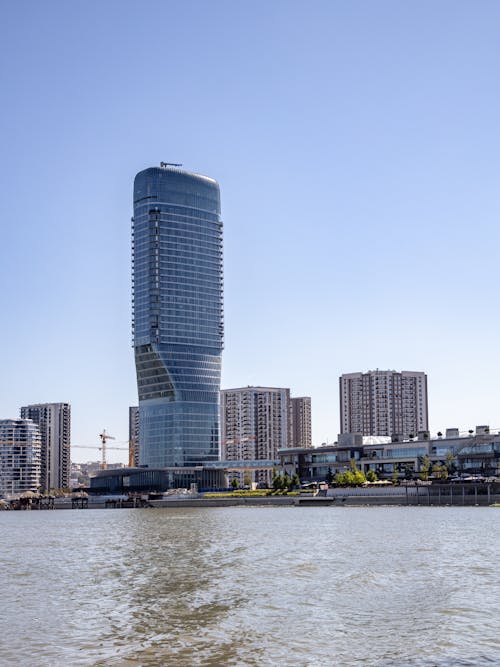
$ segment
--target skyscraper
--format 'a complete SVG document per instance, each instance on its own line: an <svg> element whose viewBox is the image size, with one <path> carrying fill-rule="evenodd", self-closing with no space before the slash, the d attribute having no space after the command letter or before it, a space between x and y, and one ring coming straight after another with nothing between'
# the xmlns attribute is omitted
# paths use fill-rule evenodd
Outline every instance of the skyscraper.
<svg viewBox="0 0 500 667"><path fill-rule="evenodd" d="M140 464L150 467L194 466L217 460L219 455L219 401L221 356L223 343L222 238L219 186L214 179L185 171L162 163L160 168L149 168L137 174L134 184L133 252L133 332L140 412Z"/></svg>
<svg viewBox="0 0 500 667"><path fill-rule="evenodd" d="M353 373L345 374L340 377L340 403L341 433L356 433L364 435L383 436L397 435L407 438L411 435L417 435L418 431L428 431L427 377L424 372L394 371L377 370L364 373Z"/></svg>
<svg viewBox="0 0 500 667"><path fill-rule="evenodd" d="M25 406L20 408L20 415L22 419L31 419L39 426L41 437L41 486L44 491L54 489L69 488L70 482L71 406L67 403L44 403Z"/></svg>

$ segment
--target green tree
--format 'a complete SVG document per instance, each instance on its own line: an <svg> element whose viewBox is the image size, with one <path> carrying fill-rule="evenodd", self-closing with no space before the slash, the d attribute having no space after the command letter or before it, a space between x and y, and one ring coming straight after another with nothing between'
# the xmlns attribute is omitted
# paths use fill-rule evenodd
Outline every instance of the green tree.
<svg viewBox="0 0 500 667"><path fill-rule="evenodd" d="M436 463L432 464L432 474L435 478L439 479L441 476L441 466L438 462L434 462Z"/></svg>
<svg viewBox="0 0 500 667"><path fill-rule="evenodd" d="M357 470L357 471L353 473L353 479L352 484L355 486L359 486L363 485L366 481L366 478L364 474L359 470Z"/></svg>
<svg viewBox="0 0 500 667"><path fill-rule="evenodd" d="M239 482L237 478L235 478L237 477L233 478L231 482L231 486L233 489L237 489L239 486Z"/></svg>
<svg viewBox="0 0 500 667"><path fill-rule="evenodd" d="M296 472L292 475L291 482L291 487L294 489L296 489L300 487L300 480Z"/></svg>
<svg viewBox="0 0 500 667"><path fill-rule="evenodd" d="M336 473L334 480L336 484L340 486L344 486L345 482L343 473Z"/></svg>
<svg viewBox="0 0 500 667"><path fill-rule="evenodd" d="M449 474L453 474L456 470L455 456L453 452L449 451L446 456L446 463L445 463L448 473Z"/></svg>
<svg viewBox="0 0 500 667"><path fill-rule="evenodd" d="M290 490L291 486L291 479L287 472L286 471L282 479L282 488L285 492L286 491Z"/></svg>
<svg viewBox="0 0 500 667"><path fill-rule="evenodd" d="M351 471L347 471L343 473L344 481L344 485L349 486L354 486L355 478L355 473Z"/></svg>
<svg viewBox="0 0 500 667"><path fill-rule="evenodd" d="M283 488L282 483L282 477L274 469L273 473L272 484L274 491L278 491L282 489Z"/></svg>
<svg viewBox="0 0 500 667"><path fill-rule="evenodd" d="M366 474L366 479L367 481L372 483L377 481L378 479L376 472L372 469L370 469Z"/></svg>
<svg viewBox="0 0 500 667"><path fill-rule="evenodd" d="M251 486L251 484L252 482L250 473L247 471L245 471L244 478L244 486Z"/></svg>
<svg viewBox="0 0 500 667"><path fill-rule="evenodd" d="M422 481L427 481L429 477L429 472L431 467L431 463L428 455L426 455L421 459L420 468L420 474L419 476Z"/></svg>

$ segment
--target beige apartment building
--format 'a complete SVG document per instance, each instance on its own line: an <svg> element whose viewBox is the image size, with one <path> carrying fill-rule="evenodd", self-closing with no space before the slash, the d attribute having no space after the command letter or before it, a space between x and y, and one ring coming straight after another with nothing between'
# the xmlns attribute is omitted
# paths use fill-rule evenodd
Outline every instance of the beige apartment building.
<svg viewBox="0 0 500 667"><path fill-rule="evenodd" d="M292 435L290 414L291 410L290 390L286 388L256 387L249 387L221 390L221 458L226 461L251 461L264 460L268 461L276 459L278 450L290 446ZM252 482L271 483L272 469L250 468L246 471L231 474L232 477L238 477L241 484L248 476Z"/></svg>
<svg viewBox="0 0 500 667"><path fill-rule="evenodd" d="M379 436L397 436L406 439L428 429L427 375L422 372L383 370L378 369L364 373L350 373L340 376L340 432Z"/></svg>
<svg viewBox="0 0 500 667"><path fill-rule="evenodd" d="M292 442L292 447L312 447L311 411L311 397L292 397L291 402Z"/></svg>

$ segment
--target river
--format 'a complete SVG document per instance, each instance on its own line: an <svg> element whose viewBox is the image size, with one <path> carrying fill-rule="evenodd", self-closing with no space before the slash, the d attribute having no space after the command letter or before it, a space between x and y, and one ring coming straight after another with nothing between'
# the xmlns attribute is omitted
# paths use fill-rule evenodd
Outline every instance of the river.
<svg viewBox="0 0 500 667"><path fill-rule="evenodd" d="M467 507L370 507L366 508L234 507L220 508L0 512L0 574L2 587L0 613L0 665L95 667L176 666L318 666L443 667L500 665L500 509Z"/></svg>

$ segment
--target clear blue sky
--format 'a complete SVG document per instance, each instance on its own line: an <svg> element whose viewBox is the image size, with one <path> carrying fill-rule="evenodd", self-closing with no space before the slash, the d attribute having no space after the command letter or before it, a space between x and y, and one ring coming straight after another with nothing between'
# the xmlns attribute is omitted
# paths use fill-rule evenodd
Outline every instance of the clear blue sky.
<svg viewBox="0 0 500 667"><path fill-rule="evenodd" d="M294 395L312 395L314 444L334 440L338 431L338 375L378 367L428 372L431 430L486 424L500 426L498 331L500 327L498 278L500 137L500 5L496 0L262 1L25 1L3 3L1 29L2 142L0 215L2 225L0 275L2 289L0 417L17 417L19 405L44 401L71 401L74 444L95 443L103 426L121 442L128 438L127 407L137 401L130 327L130 224L134 173L163 161L182 162L188 169L216 177L221 187L225 236L226 349L223 360L223 387L257 384L290 387ZM74 460L97 458L97 452L74 450ZM116 451L111 460L127 459Z"/></svg>

